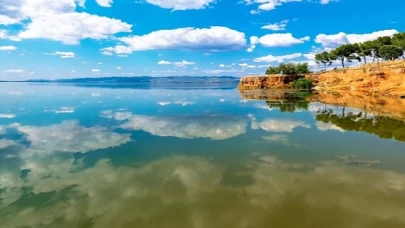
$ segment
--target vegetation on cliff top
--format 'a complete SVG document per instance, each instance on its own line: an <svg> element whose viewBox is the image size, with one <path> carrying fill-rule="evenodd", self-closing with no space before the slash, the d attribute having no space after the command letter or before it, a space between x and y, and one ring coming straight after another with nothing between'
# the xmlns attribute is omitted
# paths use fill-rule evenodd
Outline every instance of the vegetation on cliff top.
<svg viewBox="0 0 405 228"><path fill-rule="evenodd" d="M345 62L351 62L355 60L360 62L363 60L366 65L367 61L366 57L373 57L373 62L377 61L381 58L385 60L393 60L397 59L401 57L405 59L405 33L397 33L393 37L387 36L377 38L376 40L368 41L361 43L348 44L342 45L333 50L329 52L323 52L315 55L315 61L319 64L323 64L325 67L332 64L332 62L337 60L341 62L343 68L345 68Z"/></svg>
<svg viewBox="0 0 405 228"><path fill-rule="evenodd" d="M266 75L276 74L291 75L302 75L310 73L310 71L307 63L298 63L296 64L292 63L284 64L286 63L282 63L278 65L280 66L270 66L266 71Z"/></svg>

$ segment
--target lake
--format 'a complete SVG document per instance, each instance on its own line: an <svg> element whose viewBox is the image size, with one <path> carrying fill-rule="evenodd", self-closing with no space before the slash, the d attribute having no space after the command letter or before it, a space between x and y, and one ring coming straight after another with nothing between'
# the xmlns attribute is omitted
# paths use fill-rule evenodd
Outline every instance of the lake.
<svg viewBox="0 0 405 228"><path fill-rule="evenodd" d="M320 101L304 99L309 95L304 92L293 96L270 97L241 95L237 89L201 88L150 89L85 87L64 85L1 83L0 91L0 227L151 227L194 228L217 227L306 227L310 228L373 227L405 227L405 121L399 117L348 106L325 104Z"/></svg>

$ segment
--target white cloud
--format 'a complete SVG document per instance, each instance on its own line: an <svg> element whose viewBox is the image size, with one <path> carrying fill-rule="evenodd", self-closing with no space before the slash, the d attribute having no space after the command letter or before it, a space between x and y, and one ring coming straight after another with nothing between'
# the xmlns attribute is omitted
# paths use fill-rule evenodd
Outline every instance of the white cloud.
<svg viewBox="0 0 405 228"><path fill-rule="evenodd" d="M226 27L215 26L208 28L182 28L170 30L161 30L140 36L134 36L119 38L120 41L128 45L128 46L119 45L114 47L108 47L101 50L104 54L110 54L114 53L119 54L128 54L135 51L158 50L168 49L185 50L217 51L234 50L244 48L246 44L245 34L228 28Z"/></svg>
<svg viewBox="0 0 405 228"><path fill-rule="evenodd" d="M329 4L331 0L321 0L320 3L323 4Z"/></svg>
<svg viewBox="0 0 405 228"><path fill-rule="evenodd" d="M172 63L173 62L162 60L160 61L156 64L163 65L171 65Z"/></svg>
<svg viewBox="0 0 405 228"><path fill-rule="evenodd" d="M155 5L165 9L182 10L194 10L203 9L207 7L212 3L216 3L216 0L165 0L145 0L147 3Z"/></svg>
<svg viewBox="0 0 405 228"><path fill-rule="evenodd" d="M19 74L23 73L26 71L19 69L11 69L3 71L7 73L12 73Z"/></svg>
<svg viewBox="0 0 405 228"><path fill-rule="evenodd" d="M79 44L80 40L88 38L97 40L110 38L108 37L112 35L121 32L130 32L132 26L119 20L84 13L71 12L73 13L56 14L43 17L34 18L31 23L27 25L26 29L17 36L23 39L33 39L37 38L48 39L56 41L60 41L66 44Z"/></svg>
<svg viewBox="0 0 405 228"><path fill-rule="evenodd" d="M252 52L256 47L256 46L259 42L259 37L255 36L251 36L253 37L250 37L250 45L248 49L247 50L248 52Z"/></svg>
<svg viewBox="0 0 405 228"><path fill-rule="evenodd" d="M118 70L119 70L123 69L119 66L116 66L117 71Z"/></svg>
<svg viewBox="0 0 405 228"><path fill-rule="evenodd" d="M96 1L100 6L105 7L111 7L113 2L113 0L96 0Z"/></svg>
<svg viewBox="0 0 405 228"><path fill-rule="evenodd" d="M102 71L99 69L92 69L91 72L96 73L98 73Z"/></svg>
<svg viewBox="0 0 405 228"><path fill-rule="evenodd" d="M224 64L220 64L219 66L220 68L224 68L226 66Z"/></svg>
<svg viewBox="0 0 405 228"><path fill-rule="evenodd" d="M207 138L215 140L222 140L231 138L239 135L245 133L247 125L247 121L240 119L227 116L213 116L197 117L187 116L165 117L138 115L133 114L129 116L127 112L124 115L128 121L121 125L122 129L141 130L147 132L153 135L169 137L168 136L187 139L200 138ZM113 113L109 112L107 113L103 113L103 116L112 117L118 120L122 120L122 118L116 118L121 113ZM166 103L162 103L162 105L168 105L167 101Z"/></svg>
<svg viewBox="0 0 405 228"><path fill-rule="evenodd" d="M15 114L9 113L0 113L0 118L8 118L9 119L14 118L17 116Z"/></svg>
<svg viewBox="0 0 405 228"><path fill-rule="evenodd" d="M172 62L164 60L162 60L157 63L157 64L162 65L173 65L177 67L184 67L188 65L194 65L197 63L193 62L192 62L184 60L177 62Z"/></svg>
<svg viewBox="0 0 405 228"><path fill-rule="evenodd" d="M378 31L367 34L347 34L343 32L342 32L335 34L330 35L322 34L317 35L314 42L318 43L327 48L334 48L340 45L351 43L360 43L376 39L379 37L384 36L392 36L397 33L398 33L398 31L394 29L390 30L386 30Z"/></svg>
<svg viewBox="0 0 405 228"><path fill-rule="evenodd" d="M254 4L258 4L258 9L256 10L251 10L250 13L253 14L257 14L261 12L259 11L269 11L274 10L277 6L281 6L283 4L291 2L300 2L303 0L243 0L244 3L248 5Z"/></svg>
<svg viewBox="0 0 405 228"><path fill-rule="evenodd" d="M172 64L179 67L183 67L187 65L193 65L197 64L195 62L191 62L184 60L183 60L179 62L175 62Z"/></svg>
<svg viewBox="0 0 405 228"><path fill-rule="evenodd" d="M5 0L0 7L0 12L4 14L0 19L0 23L24 23L23 30L16 36L21 39L47 39L56 41L60 41L66 44L78 44L83 39L106 39L115 34L121 32L130 32L132 25L126 23L119 20L90 14L83 12L75 12L77 5L84 6L84 0L60 0L56 1L42 0L29 1L27 0Z"/></svg>
<svg viewBox="0 0 405 228"><path fill-rule="evenodd" d="M0 51L12 51L17 50L17 47L13 46L0 46Z"/></svg>
<svg viewBox="0 0 405 228"><path fill-rule="evenodd" d="M260 27L263 29L271 30L276 31L280 31L285 30L286 27L289 21L290 20L284 20L278 23L270 24Z"/></svg>
<svg viewBox="0 0 405 228"><path fill-rule="evenodd" d="M292 54L279 56L276 56L270 55L257 58L256 58L252 61L257 62L268 62L266 63L273 62L283 62L284 60L288 60L298 58L302 56L302 54L300 53L296 53Z"/></svg>
<svg viewBox="0 0 405 228"><path fill-rule="evenodd" d="M75 58L75 53L71 52L65 52L57 51L55 52L47 55L51 55L60 56L62 58Z"/></svg>
<svg viewBox="0 0 405 228"><path fill-rule="evenodd" d="M309 41L310 37L308 36L301 38L296 38L290 33L276 33L272 34L268 34L259 38L259 43L264 46L269 47L285 47L290 46L296 44L301 44L305 42L305 41Z"/></svg>
<svg viewBox="0 0 405 228"><path fill-rule="evenodd" d="M269 66L267 65L251 65L246 63L242 63L238 65L240 66L244 69L255 68L266 68Z"/></svg>

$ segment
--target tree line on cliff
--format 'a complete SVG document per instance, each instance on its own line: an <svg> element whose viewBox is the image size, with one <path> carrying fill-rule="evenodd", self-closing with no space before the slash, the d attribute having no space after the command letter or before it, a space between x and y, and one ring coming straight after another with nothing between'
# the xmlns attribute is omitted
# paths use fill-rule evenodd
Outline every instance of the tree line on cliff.
<svg viewBox="0 0 405 228"><path fill-rule="evenodd" d="M362 61L367 65L367 57L371 57L373 59L373 63L381 58L385 60L395 60L401 57L405 59L405 33L397 33L392 37L388 36L380 37L374 40L361 43L348 44L342 45L333 50L329 52L325 51L321 53L315 54L315 60L317 64L322 64L326 67L334 62L332 61L340 61L344 69L345 67L345 62Z"/></svg>

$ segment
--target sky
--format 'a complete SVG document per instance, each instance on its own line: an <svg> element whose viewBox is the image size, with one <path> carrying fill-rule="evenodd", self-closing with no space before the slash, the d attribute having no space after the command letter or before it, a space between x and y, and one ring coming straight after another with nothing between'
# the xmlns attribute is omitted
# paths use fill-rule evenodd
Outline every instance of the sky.
<svg viewBox="0 0 405 228"><path fill-rule="evenodd" d="M0 80L50 79L88 77L131 76L239 76L251 74L263 74L268 66L277 65L282 62L308 62L313 69L318 67L314 60L314 53L331 49L341 44L363 42L381 36L389 36L405 30L405 18L403 14L405 2L400 0L323 0L0 0Z"/></svg>

